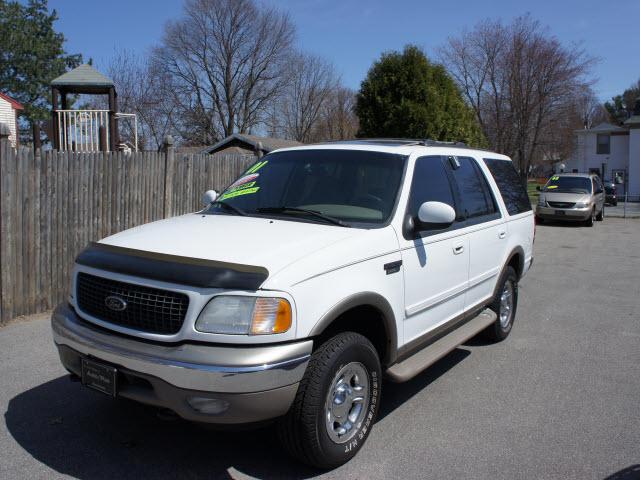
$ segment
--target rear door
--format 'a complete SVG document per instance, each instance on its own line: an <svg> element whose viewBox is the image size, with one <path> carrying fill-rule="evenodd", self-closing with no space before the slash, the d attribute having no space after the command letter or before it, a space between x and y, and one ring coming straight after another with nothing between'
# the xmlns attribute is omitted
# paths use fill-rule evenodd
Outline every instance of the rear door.
<svg viewBox="0 0 640 480"><path fill-rule="evenodd" d="M401 245L403 268L405 279L405 319L404 332L406 349L410 349L427 340L431 334L463 314L464 310L464 295L468 279L469 257L469 239L459 228L462 222L458 221L447 228L403 232L399 239ZM426 201L438 201L448 204L457 209L454 193L451 182L451 167L446 157L438 156L427 156L416 159L406 215L406 219L416 222L419 206Z"/></svg>
<svg viewBox="0 0 640 480"><path fill-rule="evenodd" d="M480 304L491 298L506 255L508 231L505 221L501 214L484 172L478 161L471 157L460 156L456 158L458 167L452 171L465 220L464 229L469 241L469 274L467 292L465 298L465 311L473 310Z"/></svg>

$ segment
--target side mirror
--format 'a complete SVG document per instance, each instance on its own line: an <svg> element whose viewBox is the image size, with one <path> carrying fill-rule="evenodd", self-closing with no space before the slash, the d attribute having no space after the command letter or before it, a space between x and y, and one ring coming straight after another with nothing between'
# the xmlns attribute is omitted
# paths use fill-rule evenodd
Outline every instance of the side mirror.
<svg viewBox="0 0 640 480"><path fill-rule="evenodd" d="M443 227L449 226L455 221L456 213L454 209L449 205L441 202L433 201L422 203L418 211L418 218L421 224L426 225L435 225Z"/></svg>
<svg viewBox="0 0 640 480"><path fill-rule="evenodd" d="M207 206L212 203L216 199L218 195L216 191L214 190L208 190L203 194L202 199L202 203L206 206Z"/></svg>
<svg viewBox="0 0 640 480"><path fill-rule="evenodd" d="M536 188L537 191L541 191L542 189L540 185L537 185Z"/></svg>

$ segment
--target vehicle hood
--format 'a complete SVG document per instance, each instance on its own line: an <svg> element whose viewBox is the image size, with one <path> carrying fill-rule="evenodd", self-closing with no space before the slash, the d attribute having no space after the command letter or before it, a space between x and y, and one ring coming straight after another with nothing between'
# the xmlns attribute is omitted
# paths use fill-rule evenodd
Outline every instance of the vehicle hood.
<svg viewBox="0 0 640 480"><path fill-rule="evenodd" d="M590 201L591 195L582 193L567 193L546 191L541 193L544 197L545 201L560 202L568 202L572 203L581 202L585 202L585 203Z"/></svg>
<svg viewBox="0 0 640 480"><path fill-rule="evenodd" d="M155 253L267 268L269 275L267 282L280 271L302 259L322 255L332 246L348 241L354 248L345 264L358 259L358 255L365 257L371 255L371 242L367 241L368 233L380 230L368 230L313 223L264 218L223 215L206 215L194 213L155 222L127 230L103 239L98 243ZM334 262L314 262L315 271L311 272L306 268L295 275L287 275L288 282L294 282L336 267ZM370 246L356 248L362 244Z"/></svg>

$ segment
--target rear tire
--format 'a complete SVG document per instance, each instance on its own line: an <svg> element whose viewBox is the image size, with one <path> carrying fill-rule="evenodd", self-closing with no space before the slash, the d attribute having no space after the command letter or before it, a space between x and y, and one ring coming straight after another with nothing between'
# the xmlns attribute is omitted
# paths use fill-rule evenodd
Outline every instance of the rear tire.
<svg viewBox="0 0 640 480"><path fill-rule="evenodd" d="M518 292L518 278L515 269L509 265L504 271L499 280L497 292L492 303L489 308L495 312L497 316L496 321L485 330L485 338L491 341L498 342L504 340L509 334L512 328L517 308Z"/></svg>
<svg viewBox="0 0 640 480"><path fill-rule="evenodd" d="M290 410L277 426L279 438L289 454L305 464L324 469L334 468L348 462L362 447L368 436L376 418L381 392L381 367L377 352L369 340L356 332L343 332L328 340L313 353Z"/></svg>

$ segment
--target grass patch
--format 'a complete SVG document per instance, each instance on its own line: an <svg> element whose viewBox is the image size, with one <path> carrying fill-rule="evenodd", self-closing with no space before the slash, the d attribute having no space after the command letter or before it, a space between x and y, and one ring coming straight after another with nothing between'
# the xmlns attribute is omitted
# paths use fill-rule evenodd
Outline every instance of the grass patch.
<svg viewBox="0 0 640 480"><path fill-rule="evenodd" d="M537 186L541 186L544 184L538 183L538 181L533 180L535 181L531 181L527 182L527 191L530 201L532 205L536 205L537 204L540 193L536 188Z"/></svg>

